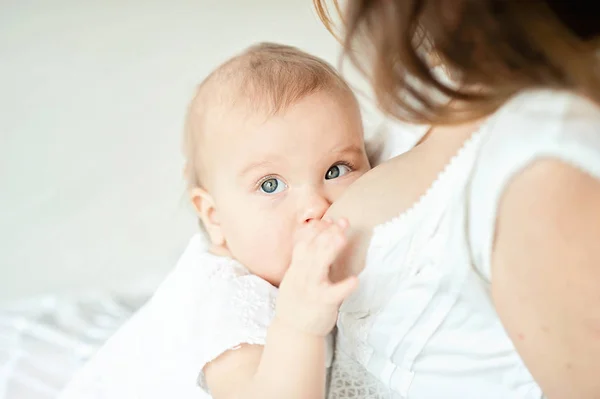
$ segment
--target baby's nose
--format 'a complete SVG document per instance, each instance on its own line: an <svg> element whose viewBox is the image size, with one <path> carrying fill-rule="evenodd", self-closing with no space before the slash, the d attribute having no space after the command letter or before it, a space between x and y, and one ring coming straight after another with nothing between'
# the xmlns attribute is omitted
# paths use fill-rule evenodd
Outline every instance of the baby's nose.
<svg viewBox="0 0 600 399"><path fill-rule="evenodd" d="M321 195L311 195L307 200L300 214L300 223L308 223L313 220L320 220L324 215L328 209L331 203L325 196Z"/></svg>

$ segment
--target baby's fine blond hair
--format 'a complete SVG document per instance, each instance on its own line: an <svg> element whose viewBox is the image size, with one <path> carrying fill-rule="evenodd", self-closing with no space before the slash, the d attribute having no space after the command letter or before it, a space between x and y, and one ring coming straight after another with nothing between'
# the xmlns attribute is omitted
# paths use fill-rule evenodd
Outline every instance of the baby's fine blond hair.
<svg viewBox="0 0 600 399"><path fill-rule="evenodd" d="M219 108L222 113L241 106L249 113L258 113L267 117L277 115L307 96L320 91L329 91L341 98L356 103L356 99L349 86L330 64L295 47L272 43L261 43L248 48L219 66L199 85L188 109L185 126L184 141L184 154L186 161L186 178L190 188L202 187L199 147L208 125L208 117L219 113L214 110Z"/></svg>

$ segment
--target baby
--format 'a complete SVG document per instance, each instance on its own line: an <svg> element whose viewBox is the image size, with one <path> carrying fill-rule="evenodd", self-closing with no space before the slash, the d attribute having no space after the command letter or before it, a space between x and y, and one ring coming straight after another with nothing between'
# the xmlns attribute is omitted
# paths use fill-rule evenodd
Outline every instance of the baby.
<svg viewBox="0 0 600 399"><path fill-rule="evenodd" d="M206 351L200 354L203 369L198 382L216 398L319 398L324 396L326 337L335 325L339 305L356 288L356 277L332 284L328 269L345 245L345 221L321 220L331 203L354 181L369 169L359 106L350 88L326 62L292 47L273 44L261 44L250 48L222 65L201 84L189 108L185 138L186 168L192 202L203 227L210 238L211 248L202 265L211 290L203 340Z"/></svg>
<svg viewBox="0 0 600 399"><path fill-rule="evenodd" d="M197 384L217 399L230 398L322 398L325 394L327 336L334 327L340 303L356 288L356 276L335 283L329 280L329 268L344 247L346 222L321 220L329 207L351 183L370 168L365 149L359 106L350 88L331 66L320 59L292 47L273 44L255 45L220 66L201 83L187 113L184 145L186 172L192 202L211 245L203 245L199 235L192 240L171 275L162 283L151 300L108 341L69 384L61 399L110 398L198 398Z"/></svg>

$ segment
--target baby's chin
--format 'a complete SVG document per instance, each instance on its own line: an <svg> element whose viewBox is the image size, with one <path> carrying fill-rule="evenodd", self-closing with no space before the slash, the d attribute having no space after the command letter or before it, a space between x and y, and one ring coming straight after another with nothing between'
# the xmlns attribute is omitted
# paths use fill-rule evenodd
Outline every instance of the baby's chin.
<svg viewBox="0 0 600 399"><path fill-rule="evenodd" d="M251 273L257 276L271 284L273 286L277 288L279 288L279 287L281 283L282 277L276 276L271 276L264 273L256 272L252 272L254 271L250 270Z"/></svg>
<svg viewBox="0 0 600 399"><path fill-rule="evenodd" d="M288 267L280 271L275 266L271 267L263 262L258 262L260 266L249 264L247 264L234 254L227 248L222 246L212 245L211 246L208 251L215 256L223 257L227 257L235 260L242 264L249 272L268 282L275 287L278 288ZM287 263L283 262L283 264L289 265L289 260Z"/></svg>

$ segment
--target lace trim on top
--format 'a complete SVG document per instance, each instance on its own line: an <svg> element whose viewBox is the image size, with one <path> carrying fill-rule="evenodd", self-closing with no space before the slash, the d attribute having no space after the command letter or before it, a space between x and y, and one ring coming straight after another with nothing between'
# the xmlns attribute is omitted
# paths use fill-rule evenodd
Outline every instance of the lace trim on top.
<svg viewBox="0 0 600 399"><path fill-rule="evenodd" d="M464 170L464 164L470 161L465 158L464 154L470 152L478 146L484 131L488 123L485 123L474 133L466 140L456 154L452 157L426 191L408 208L389 220L374 227L372 237L368 251L367 257L374 247L381 247L387 245L390 241L394 241L398 240L398 233L404 235L410 231L412 226L410 220L418 214L421 209L426 208L440 208L440 204L446 207L449 203L446 198L452 194L452 188L455 182L456 175ZM400 227L401 231L396 230Z"/></svg>

